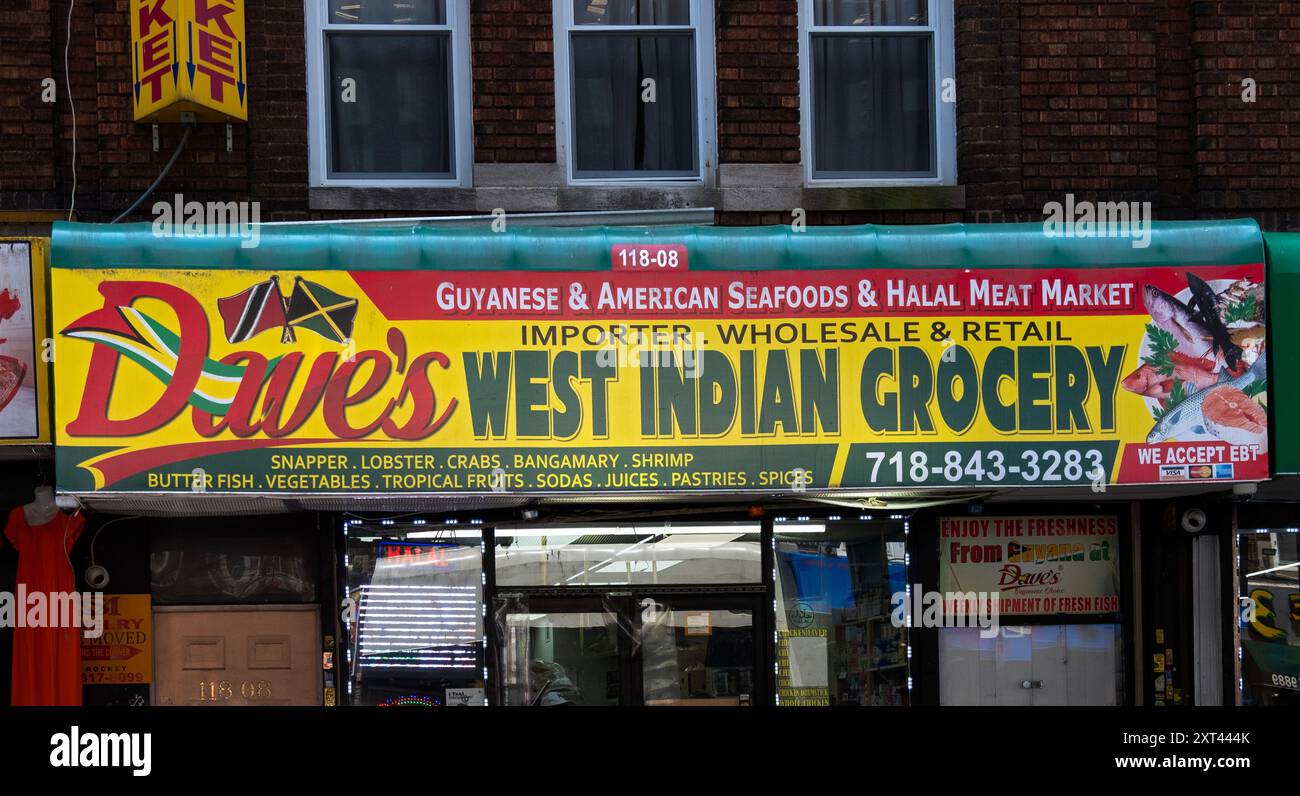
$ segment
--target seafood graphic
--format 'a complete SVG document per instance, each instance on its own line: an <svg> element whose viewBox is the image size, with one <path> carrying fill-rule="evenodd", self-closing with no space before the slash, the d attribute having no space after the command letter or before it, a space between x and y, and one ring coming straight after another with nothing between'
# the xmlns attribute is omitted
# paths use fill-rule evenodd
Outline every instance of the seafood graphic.
<svg viewBox="0 0 1300 796"><path fill-rule="evenodd" d="M1146 398L1154 422L1146 442L1222 440L1237 445L1258 445L1260 452L1267 450L1267 414L1264 408L1267 383L1263 285L1248 279L1207 281L1188 271L1186 288L1174 296L1149 283L1142 289L1143 302L1151 318L1140 348L1142 364L1123 379L1123 388Z"/></svg>

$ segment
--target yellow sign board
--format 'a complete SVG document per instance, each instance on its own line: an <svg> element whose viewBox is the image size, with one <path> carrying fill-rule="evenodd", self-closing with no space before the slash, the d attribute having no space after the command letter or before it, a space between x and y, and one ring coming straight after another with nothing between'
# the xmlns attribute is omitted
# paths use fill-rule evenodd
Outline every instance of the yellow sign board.
<svg viewBox="0 0 1300 796"><path fill-rule="evenodd" d="M1264 385L1262 264L1235 266L1057 270L928 271L902 275L876 270L703 271L672 275L593 271L283 270L54 268L59 486L68 491L298 493L683 492L989 486L1060 486L1260 479L1268 474L1266 414L1256 400ZM1201 336L1179 339L1183 322L1209 330L1211 322L1180 298L1194 291L1229 308L1234 336L1222 331L1222 354Z"/></svg>
<svg viewBox="0 0 1300 796"><path fill-rule="evenodd" d="M133 108L135 121L160 122L183 122L182 114L192 113L195 121L247 121L246 44L243 0L131 0L131 43Z"/></svg>
<svg viewBox="0 0 1300 796"><path fill-rule="evenodd" d="M82 638L83 685L143 685L152 683L153 674L151 594L112 594L104 596L103 622L102 633L96 638Z"/></svg>

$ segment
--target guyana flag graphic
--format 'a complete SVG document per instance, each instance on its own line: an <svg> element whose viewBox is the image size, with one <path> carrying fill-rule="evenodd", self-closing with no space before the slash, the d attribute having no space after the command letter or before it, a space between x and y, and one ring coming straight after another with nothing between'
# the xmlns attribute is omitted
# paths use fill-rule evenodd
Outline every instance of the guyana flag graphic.
<svg viewBox="0 0 1300 796"><path fill-rule="evenodd" d="M289 326L308 329L332 341L342 344L350 339L358 309L358 300L340 295L318 284L296 276L293 289L287 303L286 321Z"/></svg>
<svg viewBox="0 0 1300 796"><path fill-rule="evenodd" d="M180 348L180 337L163 324L134 308L119 306L112 309L97 310L75 321L62 331L63 335L109 346L142 367L166 385L174 377ZM229 410L247 366L221 363L205 357L199 384L188 400L189 405L220 417ZM281 357L270 360L266 372L268 379Z"/></svg>

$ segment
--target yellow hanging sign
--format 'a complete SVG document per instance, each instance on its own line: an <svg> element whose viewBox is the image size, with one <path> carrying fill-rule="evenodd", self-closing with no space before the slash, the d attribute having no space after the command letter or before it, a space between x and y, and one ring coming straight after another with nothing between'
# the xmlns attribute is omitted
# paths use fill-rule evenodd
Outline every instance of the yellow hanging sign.
<svg viewBox="0 0 1300 796"><path fill-rule="evenodd" d="M183 122L182 114L193 113L195 121L223 122L247 119L246 44L243 0L131 0L131 39L133 118L139 122Z"/></svg>

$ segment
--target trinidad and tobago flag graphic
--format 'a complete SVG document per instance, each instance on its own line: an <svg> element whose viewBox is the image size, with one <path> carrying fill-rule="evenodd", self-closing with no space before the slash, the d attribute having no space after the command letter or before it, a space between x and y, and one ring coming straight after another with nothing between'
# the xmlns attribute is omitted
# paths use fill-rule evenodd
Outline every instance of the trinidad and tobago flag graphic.
<svg viewBox="0 0 1300 796"><path fill-rule="evenodd" d="M283 342L292 341L291 332L285 320L285 302L280 291L278 277L273 276L265 281L257 284L238 294L217 300L216 304L223 321L227 341L232 344L241 343L267 330L283 329Z"/></svg>

